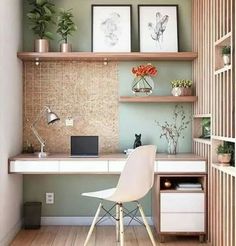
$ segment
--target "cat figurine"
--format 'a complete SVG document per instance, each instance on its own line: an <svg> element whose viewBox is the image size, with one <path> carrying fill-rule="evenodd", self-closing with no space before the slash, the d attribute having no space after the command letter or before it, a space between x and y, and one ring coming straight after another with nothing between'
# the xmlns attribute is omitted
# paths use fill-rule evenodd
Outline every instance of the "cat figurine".
<svg viewBox="0 0 236 246"><path fill-rule="evenodd" d="M135 134L135 140L133 145L133 149L134 149L142 145L141 140L141 134Z"/></svg>

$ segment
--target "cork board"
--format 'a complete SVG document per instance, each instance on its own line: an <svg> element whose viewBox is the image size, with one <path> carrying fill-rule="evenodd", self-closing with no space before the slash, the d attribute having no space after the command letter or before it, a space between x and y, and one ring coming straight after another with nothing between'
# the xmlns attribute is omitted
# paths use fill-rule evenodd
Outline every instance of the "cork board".
<svg viewBox="0 0 236 246"><path fill-rule="evenodd" d="M37 129L40 134L46 141L46 150L52 152L69 152L70 148L70 135L99 135L99 151L104 153L118 151L119 140L118 123L118 80L117 63L111 61L107 66L100 62L94 62L62 61L60 62L43 62L36 66L34 62L24 62L24 132L23 140L25 145L32 143L35 149L39 150L40 145L30 129L30 126L41 110L45 106L49 106L61 119L53 125L47 125L45 118L41 119L37 125ZM65 126L65 121L68 116L74 118L74 127Z"/></svg>

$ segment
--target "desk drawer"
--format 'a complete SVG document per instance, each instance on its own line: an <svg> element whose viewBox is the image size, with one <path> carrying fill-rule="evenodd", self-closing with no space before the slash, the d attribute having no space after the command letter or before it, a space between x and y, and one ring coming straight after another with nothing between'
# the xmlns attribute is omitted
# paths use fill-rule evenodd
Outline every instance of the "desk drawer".
<svg viewBox="0 0 236 246"><path fill-rule="evenodd" d="M27 173L58 173L59 171L59 161L11 161L10 164L10 172Z"/></svg>
<svg viewBox="0 0 236 246"><path fill-rule="evenodd" d="M60 172L63 173L77 173L75 172L82 173L104 173L108 172L108 161L60 161Z"/></svg>
<svg viewBox="0 0 236 246"><path fill-rule="evenodd" d="M119 173L123 171L126 161L109 161L109 172L117 172Z"/></svg>
<svg viewBox="0 0 236 246"><path fill-rule="evenodd" d="M204 232L205 230L205 218L204 213L161 213L161 220L160 231L163 232Z"/></svg>
<svg viewBox="0 0 236 246"><path fill-rule="evenodd" d="M155 171L161 173L202 173L206 172L206 165L205 161L156 161L155 166Z"/></svg>
<svg viewBox="0 0 236 246"><path fill-rule="evenodd" d="M189 213L193 212L204 213L205 209L205 194L203 193L161 193L160 196L160 211L161 213L165 212L178 213L184 212L182 213Z"/></svg>

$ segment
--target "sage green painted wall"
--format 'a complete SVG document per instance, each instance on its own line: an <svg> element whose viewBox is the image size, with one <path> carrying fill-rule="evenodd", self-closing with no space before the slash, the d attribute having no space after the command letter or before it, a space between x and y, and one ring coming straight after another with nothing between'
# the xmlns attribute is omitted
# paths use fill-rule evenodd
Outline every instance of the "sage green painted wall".
<svg viewBox="0 0 236 246"><path fill-rule="evenodd" d="M117 184L118 176L113 175L24 175L24 201L43 201L42 216L93 216L98 204L98 200L79 196L82 192L91 191L113 187ZM91 4L133 4L133 20L132 51L138 51L137 16L137 4L179 4L179 29L180 51L191 51L191 0L156 0L144 1L138 0L128 1L122 0L114 1L110 0L102 1L80 0L57 0L56 2L58 7L63 7L67 9L72 8L75 15L75 20L78 27L78 31L71 40L75 51L90 51L91 43L91 19L90 8ZM142 138L143 144L156 144L159 152L166 152L167 145L165 140L159 138L160 134L160 129L155 125L155 120L162 122L172 119L172 112L175 104L127 104L123 103L119 105L120 150L132 147L135 133L142 133ZM157 66L159 73L155 80L155 84L154 95L170 95L170 89L169 80L177 78L192 78L191 62L152 62ZM138 62L120 62L118 74L120 87L120 95L131 95L130 89L133 77L130 71L132 67L141 64ZM31 30L29 30L26 16L24 19L24 50L29 51L33 50L33 36ZM178 152L191 152L191 126L185 131L185 138L180 140ZM149 193L142 201L146 214L151 216L151 196ZM45 205L45 192L55 192L55 205ZM191 104L183 104L184 108L188 115L191 115ZM50 43L53 51L58 50L58 44L56 40ZM24 17L28 10L28 5L26 0L24 0ZM59 38L55 35L56 39Z"/></svg>

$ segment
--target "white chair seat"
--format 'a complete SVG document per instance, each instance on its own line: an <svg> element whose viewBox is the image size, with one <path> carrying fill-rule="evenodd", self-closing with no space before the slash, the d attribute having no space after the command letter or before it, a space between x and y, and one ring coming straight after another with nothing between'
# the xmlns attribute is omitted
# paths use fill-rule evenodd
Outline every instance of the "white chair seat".
<svg viewBox="0 0 236 246"><path fill-rule="evenodd" d="M112 188L110 189L102 190L93 192L83 193L82 192L82 196L92 197L102 199L109 200L109 198L113 195L116 190L116 188Z"/></svg>

